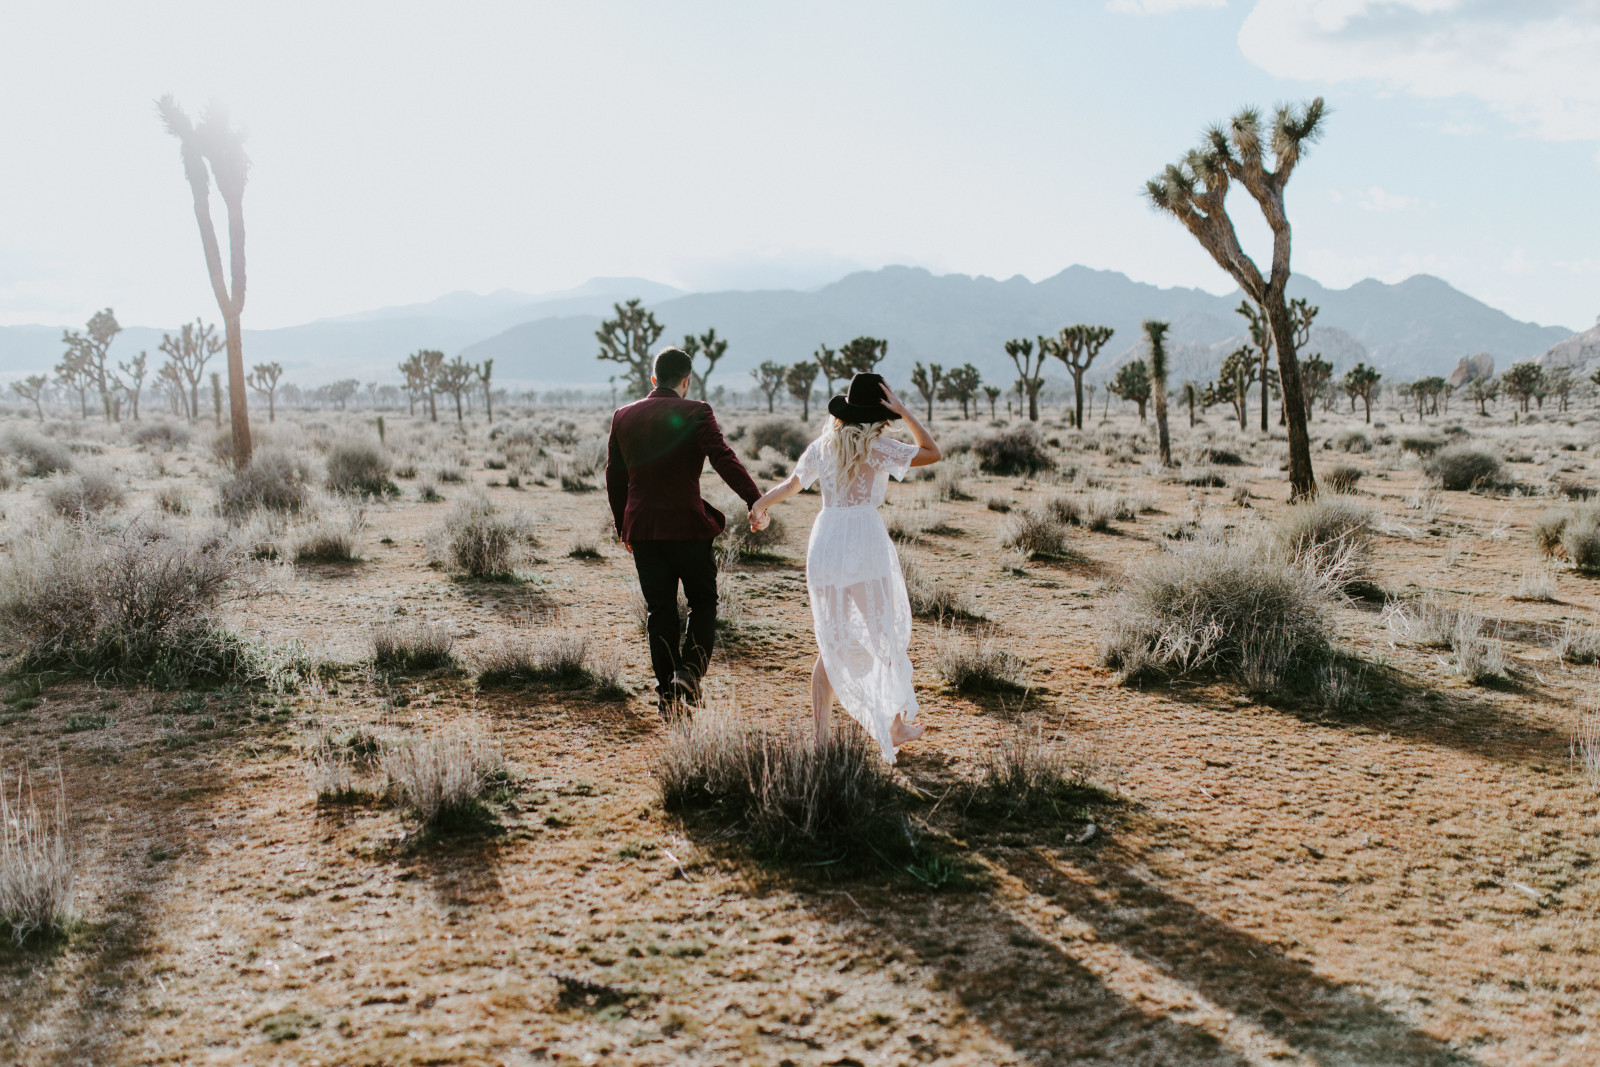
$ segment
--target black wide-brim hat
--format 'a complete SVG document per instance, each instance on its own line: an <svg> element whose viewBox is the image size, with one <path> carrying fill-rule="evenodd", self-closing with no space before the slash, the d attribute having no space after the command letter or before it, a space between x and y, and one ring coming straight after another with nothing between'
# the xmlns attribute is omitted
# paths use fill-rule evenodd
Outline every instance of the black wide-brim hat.
<svg viewBox="0 0 1600 1067"><path fill-rule="evenodd" d="M872 423L895 420L902 417L887 407L884 401L883 388L885 380L882 375L870 372L860 372L852 377L846 395L831 397L828 406L829 413L846 423Z"/></svg>

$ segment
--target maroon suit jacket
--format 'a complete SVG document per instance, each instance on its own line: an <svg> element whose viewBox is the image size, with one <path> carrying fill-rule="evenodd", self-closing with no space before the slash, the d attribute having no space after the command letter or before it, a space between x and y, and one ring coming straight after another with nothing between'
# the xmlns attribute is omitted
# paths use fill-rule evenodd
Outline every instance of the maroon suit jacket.
<svg viewBox="0 0 1600 1067"><path fill-rule="evenodd" d="M724 530L726 518L701 498L698 483L707 458L719 475L749 506L762 495L732 448L725 441L709 404L680 397L670 389L656 388L644 398L615 410L611 425L606 476L608 496L619 537L625 542L659 540L676 541L711 540Z"/></svg>

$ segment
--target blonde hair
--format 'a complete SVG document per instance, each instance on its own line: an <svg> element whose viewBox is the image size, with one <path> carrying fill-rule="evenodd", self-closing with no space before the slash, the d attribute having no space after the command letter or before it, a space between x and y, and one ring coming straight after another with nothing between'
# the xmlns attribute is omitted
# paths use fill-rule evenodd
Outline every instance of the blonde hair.
<svg viewBox="0 0 1600 1067"><path fill-rule="evenodd" d="M873 445L888 426L888 420L871 423L849 423L835 417L825 435L827 459L836 484L842 487L849 484L870 455Z"/></svg>

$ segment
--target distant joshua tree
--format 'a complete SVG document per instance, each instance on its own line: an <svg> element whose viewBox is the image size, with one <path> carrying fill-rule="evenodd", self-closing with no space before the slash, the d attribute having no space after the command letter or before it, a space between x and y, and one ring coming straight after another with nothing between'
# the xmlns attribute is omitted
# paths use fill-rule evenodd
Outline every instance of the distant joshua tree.
<svg viewBox="0 0 1600 1067"><path fill-rule="evenodd" d="M938 395L939 399L956 401L961 405L963 419L970 418L969 406L975 407L976 396L981 386L981 374L973 364L967 363L960 367L952 368L946 373Z"/></svg>
<svg viewBox="0 0 1600 1067"><path fill-rule="evenodd" d="M829 396L833 396L833 384L835 380L847 381L851 374L850 369L834 349L829 348L825 343L818 347L813 357L825 382L825 391Z"/></svg>
<svg viewBox="0 0 1600 1067"><path fill-rule="evenodd" d="M213 291L223 317L226 340L233 460L240 469L249 466L252 451L243 360L241 318L246 292L245 241L241 199L248 179L249 161L243 149L244 133L232 126L226 111L216 104L209 105L196 126L169 93L157 101L157 109L168 132L180 141L182 162L190 188ZM210 179L213 175L228 216L231 289L224 277L220 249L210 212Z"/></svg>
<svg viewBox="0 0 1600 1067"><path fill-rule="evenodd" d="M1351 406L1353 412L1355 399L1359 397L1364 403L1367 424L1371 423L1371 404L1381 377L1380 372L1368 367L1362 362L1358 362L1356 366L1347 372L1342 381L1342 389L1351 399Z"/></svg>
<svg viewBox="0 0 1600 1067"><path fill-rule="evenodd" d="M1031 422L1038 422L1038 396L1042 381L1042 366L1046 354L1041 340L1040 350L1036 353L1033 340L1023 339L1006 341L1004 348L1020 375L1015 387L1019 395L1019 408L1022 397L1026 395L1028 415Z"/></svg>
<svg viewBox="0 0 1600 1067"><path fill-rule="evenodd" d="M1559 365L1551 368L1546 374L1546 390L1548 394L1557 397L1559 405L1558 411L1567 412L1571 392L1577 387L1577 381L1570 366Z"/></svg>
<svg viewBox="0 0 1600 1067"><path fill-rule="evenodd" d="M341 411L346 410L347 402L355 396L360 387L360 382L356 379L344 379L329 384L326 388L326 396ZM470 383L470 378L466 381Z"/></svg>
<svg viewBox="0 0 1600 1067"><path fill-rule="evenodd" d="M706 358L706 370L702 373L691 372L693 390L697 393L702 401L708 400L707 382L717 363L726 353L729 341L717 337L715 329L712 328L698 337L687 333L681 346L691 358L702 355Z"/></svg>
<svg viewBox="0 0 1600 1067"><path fill-rule="evenodd" d="M1477 405L1481 416L1487 417L1486 404L1497 398L1499 393L1499 380L1495 378L1486 379L1474 376L1467 386L1465 396L1468 401Z"/></svg>
<svg viewBox="0 0 1600 1067"><path fill-rule="evenodd" d="M1242 431L1247 425L1248 390L1251 384L1256 381L1260 365L1255 358L1256 350L1249 345L1242 345L1223 360L1219 373L1217 393L1232 403Z"/></svg>
<svg viewBox="0 0 1600 1067"><path fill-rule="evenodd" d="M475 374L483 390L486 408L486 422L492 424L492 399L493 393L491 385L493 358L486 358L483 362L474 366Z"/></svg>
<svg viewBox="0 0 1600 1067"><path fill-rule="evenodd" d="M437 370L434 381L437 391L453 396L458 417L458 425L464 421L462 402L463 395L472 385L477 376L476 368L458 355L451 362L441 365Z"/></svg>
<svg viewBox="0 0 1600 1067"><path fill-rule="evenodd" d="M1311 356L1301 364L1302 380L1305 406L1308 420L1310 420L1315 400L1327 391L1334 368L1330 362L1323 359L1319 353Z"/></svg>
<svg viewBox="0 0 1600 1067"><path fill-rule="evenodd" d="M1529 400L1542 394L1545 386L1545 375L1539 364L1531 361L1514 364L1501 374L1501 390L1518 403L1521 413L1529 412Z"/></svg>
<svg viewBox="0 0 1600 1067"><path fill-rule="evenodd" d="M996 420L996 403L1002 392L1002 390L997 386L985 384L982 388L983 393L990 405L991 409L991 420Z"/></svg>
<svg viewBox="0 0 1600 1067"><path fill-rule="evenodd" d="M1172 466L1167 417L1167 356L1164 339L1170 328L1170 323L1154 320L1146 320L1143 325L1149 350L1148 361L1151 390L1158 437L1158 451L1161 464L1168 467Z"/></svg>
<svg viewBox="0 0 1600 1067"><path fill-rule="evenodd" d="M1126 401L1130 400L1136 403L1141 423L1146 420L1146 408L1152 393L1151 380L1149 369L1144 360L1130 360L1119 368L1113 380L1107 387L1109 392Z"/></svg>
<svg viewBox="0 0 1600 1067"><path fill-rule="evenodd" d="M804 360L791 365L785 372L785 382L789 395L803 404L802 420L809 422L809 404L815 381L819 372L819 367L814 361Z"/></svg>
<svg viewBox="0 0 1600 1067"><path fill-rule="evenodd" d="M758 388L764 393L768 406L769 414L774 412L775 397L784 386L787 374L787 368L772 361L763 361L757 369L751 370L751 375L757 382Z"/></svg>
<svg viewBox="0 0 1600 1067"><path fill-rule="evenodd" d="M838 355L847 372L846 377L859 373L873 372L887 355L888 341L867 336L859 336L842 346Z"/></svg>
<svg viewBox="0 0 1600 1067"><path fill-rule="evenodd" d="M1083 377L1097 355L1114 334L1113 327L1080 324L1063 328L1055 339L1049 339L1048 352L1064 363L1073 381L1075 403L1073 425L1081 430L1084 407L1084 390Z"/></svg>
<svg viewBox="0 0 1600 1067"><path fill-rule="evenodd" d="M1270 130L1264 130L1261 112L1249 107L1238 112L1226 127L1214 125L1203 134L1202 144L1146 184L1146 195L1153 206L1176 217L1266 315L1277 354L1289 445L1290 500L1306 499L1316 493L1292 320L1284 291L1290 278L1291 229L1284 203L1284 190L1304 150L1319 137L1327 110L1321 97L1298 109L1284 105L1275 110ZM1255 200L1274 236L1270 274L1264 278L1254 261L1242 250L1225 202L1232 181L1241 183ZM1264 137L1274 159L1269 171L1264 157Z"/></svg>
<svg viewBox="0 0 1600 1067"><path fill-rule="evenodd" d="M943 367L935 362L926 367L919 361L914 364L911 376L911 382L925 401L928 419L931 424L933 417L933 403L943 376Z"/></svg>
<svg viewBox="0 0 1600 1067"><path fill-rule="evenodd" d="M160 374L171 382L177 383L180 390L186 382L189 391L186 399L188 416L191 421L198 419L198 386L204 378L205 366L209 359L225 347L224 341L216 337L215 327L197 319L194 324L183 324L178 335L164 334L158 349L169 357Z"/></svg>
<svg viewBox="0 0 1600 1067"><path fill-rule="evenodd" d="M114 417L112 395L120 386L114 371L108 367L109 346L121 329L110 307L97 312L89 319L84 332L63 330L62 342L68 349L63 361L75 367L87 386L95 389L100 397L104 418L109 422Z"/></svg>
<svg viewBox="0 0 1600 1067"><path fill-rule="evenodd" d="M124 387L130 399L133 421L139 421L139 404L142 391L142 384L148 372L148 353L142 350L129 361L119 362L118 367L132 382L131 387Z"/></svg>
<svg viewBox="0 0 1600 1067"><path fill-rule="evenodd" d="M11 388L20 397L31 402L35 405L37 417L42 424L43 417L41 400L45 389L49 384L49 379L43 375L32 375L25 379L16 380L11 383Z"/></svg>
<svg viewBox="0 0 1600 1067"><path fill-rule="evenodd" d="M1269 410L1270 406L1269 383L1270 359L1273 347L1272 332L1266 314L1248 300L1243 300L1235 311L1247 320L1249 333L1256 352L1259 356L1259 369L1252 373L1251 379L1261 383L1260 429L1263 434L1269 432Z"/></svg>
<svg viewBox="0 0 1600 1067"><path fill-rule="evenodd" d="M601 347L596 359L624 364L631 396L642 397L649 392L652 367L651 350L664 332L664 326L657 321L652 311L642 308L640 299L634 298L623 304L614 304L615 317L603 321L595 336Z"/></svg>
<svg viewBox="0 0 1600 1067"><path fill-rule="evenodd" d="M411 411L414 415L414 407L416 399L425 399L430 420L437 423L436 397L439 373L444 364L444 353L439 350L428 350L424 349L414 353L398 366L404 378L406 390L411 399Z"/></svg>
<svg viewBox="0 0 1600 1067"><path fill-rule="evenodd" d="M274 362L255 365L248 380L251 387L267 399L269 404L269 424L275 422L275 396L283 370L281 364Z"/></svg>
<svg viewBox="0 0 1600 1067"><path fill-rule="evenodd" d="M1191 380L1183 382L1182 395L1189 412L1189 426L1192 430L1196 423L1196 406L1201 401L1202 392L1196 382Z"/></svg>

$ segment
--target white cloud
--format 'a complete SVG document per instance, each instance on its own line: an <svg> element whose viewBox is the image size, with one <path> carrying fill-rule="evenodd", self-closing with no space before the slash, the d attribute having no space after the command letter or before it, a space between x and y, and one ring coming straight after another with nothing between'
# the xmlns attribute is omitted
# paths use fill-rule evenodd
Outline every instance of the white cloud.
<svg viewBox="0 0 1600 1067"><path fill-rule="evenodd" d="M1429 98L1473 97L1535 137L1559 141L1600 141L1600 0L1378 0L1260 0L1240 28L1239 44L1246 57L1267 71L1280 77L1333 81L1364 79Z"/></svg>
<svg viewBox="0 0 1600 1067"><path fill-rule="evenodd" d="M1377 186L1372 186L1360 194L1360 206L1366 210L1379 213L1407 211L1425 205L1421 198L1388 192Z"/></svg>
<svg viewBox="0 0 1600 1067"><path fill-rule="evenodd" d="M1200 8L1213 9L1227 7L1227 0L1108 0L1107 10L1118 13L1137 14L1164 14L1183 9Z"/></svg>

